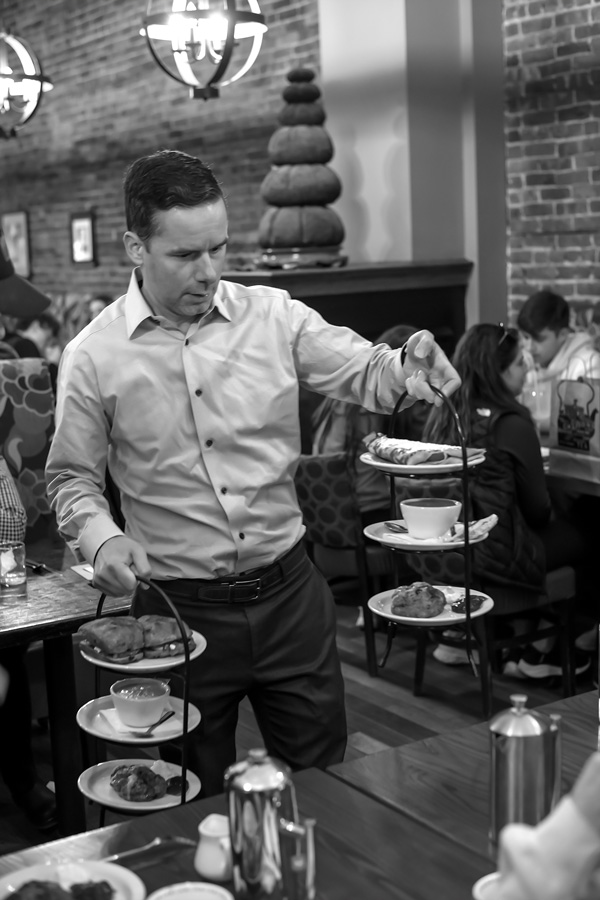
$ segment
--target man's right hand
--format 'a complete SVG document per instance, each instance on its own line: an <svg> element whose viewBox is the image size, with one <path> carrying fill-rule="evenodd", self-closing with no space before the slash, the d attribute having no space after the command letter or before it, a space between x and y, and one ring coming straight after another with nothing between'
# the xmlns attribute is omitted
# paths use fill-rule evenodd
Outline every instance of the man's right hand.
<svg viewBox="0 0 600 900"><path fill-rule="evenodd" d="M113 596L117 596L134 591L137 585L136 574L148 580L151 576L151 568L145 551L140 544L123 535L119 535L109 539L101 546L94 560L94 574L92 582L93 586L105 593Z"/></svg>

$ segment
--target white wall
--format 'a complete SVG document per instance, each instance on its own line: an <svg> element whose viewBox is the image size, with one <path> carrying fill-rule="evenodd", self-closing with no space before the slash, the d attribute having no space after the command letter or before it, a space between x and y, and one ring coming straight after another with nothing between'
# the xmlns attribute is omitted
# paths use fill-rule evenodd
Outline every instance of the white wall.
<svg viewBox="0 0 600 900"><path fill-rule="evenodd" d="M329 132L336 150L332 165L342 180L343 194L335 206L346 228L345 250L351 262L467 258L476 263L467 299L467 322L502 320L506 315L505 180L504 176L502 2L492 0L319 0L321 55L321 82Z"/></svg>

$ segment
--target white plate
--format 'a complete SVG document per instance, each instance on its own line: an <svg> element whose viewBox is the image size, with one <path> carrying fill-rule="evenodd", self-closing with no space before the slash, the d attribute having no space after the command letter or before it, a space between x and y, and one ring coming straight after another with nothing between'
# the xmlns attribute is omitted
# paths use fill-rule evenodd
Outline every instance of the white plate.
<svg viewBox="0 0 600 900"><path fill-rule="evenodd" d="M360 457L361 461L387 474L391 474L400 476L404 475L419 474L424 475L440 473L444 474L462 471L463 465L462 458L442 461L438 463L426 463L415 465L404 465L396 464L374 455L369 452L364 452ZM467 462L468 468L481 464L485 459L485 455L471 457Z"/></svg>
<svg viewBox="0 0 600 900"><path fill-rule="evenodd" d="M185 661L185 654L180 654L175 656L158 658L146 658L127 664L118 664L103 660L89 652L80 645L80 653L85 660L102 668L123 672L131 672L139 674L149 672L165 671L183 665ZM207 646L207 642L203 635L196 631L191 631L196 645L194 650L190 652L190 660L194 660L203 653Z"/></svg>
<svg viewBox="0 0 600 900"><path fill-rule="evenodd" d="M496 871L480 878L472 887L472 894L473 900L486 900L496 894L497 888L497 883L501 877L499 871Z"/></svg>
<svg viewBox="0 0 600 900"><path fill-rule="evenodd" d="M446 626L466 622L466 614L453 612L450 604L464 597L465 592L464 588L444 585L434 585L446 596L446 605L442 613L437 616L426 618L411 617L392 614L391 610L392 596L395 590L388 590L377 594L369 599L368 606L372 612L386 619L404 624L431 627L441 625ZM494 602L488 595L471 589L470 595L485 598L482 606L477 610L472 611L471 619L488 613L494 607Z"/></svg>
<svg viewBox="0 0 600 900"><path fill-rule="evenodd" d="M76 717L78 725L86 732L96 737L116 743L135 744L155 744L160 741L171 739L183 735L183 702L180 698L170 697L165 705L175 710L175 714L160 727L160 731L147 737L135 736L130 732L125 733L115 730L102 713L102 710L115 709L111 695L90 700L78 710ZM194 704L189 704L188 713L188 732L193 730L200 723L201 717L199 710Z"/></svg>
<svg viewBox="0 0 600 900"><path fill-rule="evenodd" d="M233 895L226 889L222 886L207 882L183 882L166 886L152 893L147 900L234 900Z"/></svg>
<svg viewBox="0 0 600 900"><path fill-rule="evenodd" d="M83 771L78 779L79 790L89 799L107 807L141 813L167 808L179 805L181 801L180 794L175 795L167 794L163 797L148 801L135 802L123 799L110 785L110 777L115 768L121 765L142 765L151 766L153 761L147 759L123 759L106 761L93 766ZM200 781L196 775L188 769L186 773L186 778L189 784L186 796L186 801L193 799L200 791ZM181 774L181 767L170 763L170 767L173 776Z"/></svg>
<svg viewBox="0 0 600 900"><path fill-rule="evenodd" d="M59 883L65 890L74 884L84 883L88 881L108 881L115 891L113 900L145 900L146 890L143 881L133 872L119 865L97 861L80 861L82 862L53 864L49 863L30 866L0 878L0 896L5 897L29 881L49 881Z"/></svg>
<svg viewBox="0 0 600 900"><path fill-rule="evenodd" d="M384 521L366 526L363 530L364 535L381 544L392 548L399 547L405 550L423 551L456 550L464 547L464 540L455 540L451 541L431 538L425 539L412 538L408 533L404 534L392 531L386 527ZM483 541L488 537L488 533L475 537L470 536L469 545ZM400 524L404 521L400 519L394 521Z"/></svg>

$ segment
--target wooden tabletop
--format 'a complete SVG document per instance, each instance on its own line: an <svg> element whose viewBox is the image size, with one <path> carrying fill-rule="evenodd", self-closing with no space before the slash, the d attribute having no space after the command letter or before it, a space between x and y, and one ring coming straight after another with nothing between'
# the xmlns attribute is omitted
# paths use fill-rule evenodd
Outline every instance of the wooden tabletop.
<svg viewBox="0 0 600 900"><path fill-rule="evenodd" d="M466 900L474 881L494 868L486 857L458 845L454 841L325 773L311 769L293 775L301 816L316 817L316 879L318 900L434 900ZM142 817L5 856L0 859L0 876L32 864L83 859L97 860L121 851L141 846L158 836L182 836L197 841L199 822L211 812L226 812L225 796L216 797ZM159 849L123 859L121 864L139 873L149 892L166 884L189 880L200 880L193 867L194 845L169 851Z"/></svg>
<svg viewBox="0 0 600 900"><path fill-rule="evenodd" d="M100 592L69 567L62 571L44 574L28 573L27 598L10 599L0 598L0 647L73 634L81 624L95 618ZM130 608L131 597L106 598L103 613L124 613Z"/></svg>
<svg viewBox="0 0 600 900"><path fill-rule="evenodd" d="M443 835L449 835L451 840L478 853L493 856L493 850L488 846L490 769L489 726L487 722L444 735L438 736L376 753L331 767L330 772L338 778ZM587 757L598 747L598 692L593 691L540 707L546 713L556 712L563 716L563 792L569 790Z"/></svg>

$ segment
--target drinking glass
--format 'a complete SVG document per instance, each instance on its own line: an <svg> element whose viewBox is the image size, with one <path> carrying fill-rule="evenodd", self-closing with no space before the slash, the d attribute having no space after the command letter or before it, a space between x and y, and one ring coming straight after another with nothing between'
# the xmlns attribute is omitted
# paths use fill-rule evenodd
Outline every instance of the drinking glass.
<svg viewBox="0 0 600 900"><path fill-rule="evenodd" d="M25 557L26 557L25 544L21 541L0 542L0 600L27 596L27 581Z"/></svg>

